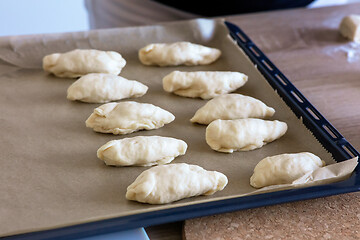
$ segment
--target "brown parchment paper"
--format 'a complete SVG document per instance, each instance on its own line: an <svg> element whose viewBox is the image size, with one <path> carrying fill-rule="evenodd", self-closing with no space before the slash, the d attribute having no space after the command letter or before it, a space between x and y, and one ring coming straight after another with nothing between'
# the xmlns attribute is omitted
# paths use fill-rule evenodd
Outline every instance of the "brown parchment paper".
<svg viewBox="0 0 360 240"><path fill-rule="evenodd" d="M308 151L317 155L329 164L335 163L330 154L324 149L277 95L240 49L235 44L228 35L228 31L221 19L215 20L196 19L153 26L100 30L85 32L0 38L0 185L0 236L36 231L145 212L234 197L250 193L256 190L249 185L249 179L256 164L265 157L278 154ZM66 97L66 90L76 80L58 78L43 72L41 68L42 57L51 53L68 51L76 48L88 48L118 51L126 59L127 64L120 75L126 78L137 80L149 86L149 91L145 96L132 100L145 103L151 103L172 112L176 117L175 121L158 130L142 131L122 136L97 133L86 127L84 122L98 104L91 104L68 101ZM205 100L185 98L164 92L162 88L162 78L173 70L190 71L204 70L241 71L249 76L249 82L236 92L256 97L277 110L272 119L284 120L290 128L284 137L257 150L227 154L215 152L205 142L205 126L190 123L190 119L199 107L205 104ZM141 167L108 167L96 157L96 152L99 147L110 140L138 135L155 135L175 137L188 142L188 150L186 155L176 158L173 163L183 162L200 165L208 170L216 170L225 174L229 180L227 187L222 191L210 196L203 196L186 199L168 205L151 205L128 201L125 197L126 189L142 171L149 168ZM156 67L144 66L138 61L137 50L149 43L158 42L174 42L183 40L218 48L223 52L219 61L207 66L187 67Z"/></svg>

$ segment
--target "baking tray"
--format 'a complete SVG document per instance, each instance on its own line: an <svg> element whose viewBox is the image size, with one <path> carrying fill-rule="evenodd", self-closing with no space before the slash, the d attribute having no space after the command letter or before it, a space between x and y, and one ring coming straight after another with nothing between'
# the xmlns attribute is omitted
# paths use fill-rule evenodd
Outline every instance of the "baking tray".
<svg viewBox="0 0 360 240"><path fill-rule="evenodd" d="M357 167L351 177L347 180L331 184L326 184L317 186L272 192L254 195L238 197L222 198L208 201L192 202L191 199L183 204L147 212L134 213L126 216L114 217L102 220L87 221L86 223L75 224L70 226L58 227L52 229L8 236L7 239L68 239L77 238L118 231L139 227L143 227L208 215L228 212L238 210L282 203L356 191L360 190L360 169ZM296 115L313 134L327 151L331 153L335 161L340 162L360 155L357 151L307 100L276 67L246 35L243 31L236 26L228 22L225 22L231 36L236 43L248 57L283 100L291 109Z"/></svg>

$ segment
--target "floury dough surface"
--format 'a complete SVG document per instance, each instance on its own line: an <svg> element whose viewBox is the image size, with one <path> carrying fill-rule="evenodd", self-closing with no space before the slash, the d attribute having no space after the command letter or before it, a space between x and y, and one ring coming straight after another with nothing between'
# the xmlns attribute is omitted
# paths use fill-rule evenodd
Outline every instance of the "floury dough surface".
<svg viewBox="0 0 360 240"><path fill-rule="evenodd" d="M261 101L251 97L239 94L225 94L217 97L207 102L204 106L197 110L194 116L189 121L204 124L208 124L217 119L228 120L236 119L253 118L267 118L271 117L275 113L275 109L267 106Z"/></svg>
<svg viewBox="0 0 360 240"><path fill-rule="evenodd" d="M203 99L210 99L220 95L225 94L232 92L241 87L247 82L248 78L245 74L239 72L221 71L200 71L188 72L174 71L167 75L163 79L163 87L166 92L172 92L176 94L184 97L188 97L195 98L199 97Z"/></svg>
<svg viewBox="0 0 360 240"><path fill-rule="evenodd" d="M283 136L286 132L288 128L286 123L276 120L272 121L250 118L248 119L224 120L219 119L210 123L206 129L206 141L211 148L216 151L230 153L237 151L248 151L257 149L262 147L266 144L275 140Z"/></svg>
<svg viewBox="0 0 360 240"><path fill-rule="evenodd" d="M206 65L211 63L215 61L220 57L221 53L219 49L209 47L189 42L175 42L173 43L154 43L147 45L139 50L139 59L143 64L148 65L169 66L188 65L186 66L202 65Z"/></svg>
<svg viewBox="0 0 360 240"><path fill-rule="evenodd" d="M147 92L148 88L147 86L137 81L133 80L129 80L119 76L111 74L94 73L92 74L88 74L83 76L72 84L67 91L67 99L72 100L78 100L83 102L94 103L104 103L123 99L128 98L135 98L143 96Z"/></svg>
<svg viewBox="0 0 360 240"><path fill-rule="evenodd" d="M137 136L135 137L109 141L98 149L97 154L98 158L104 161L106 165L117 166L149 166L169 163L176 157L180 155L184 155L187 149L187 144L183 141L178 139L158 136Z"/></svg>
<svg viewBox="0 0 360 240"><path fill-rule="evenodd" d="M184 163L177 164L172 164L153 167L141 173L131 185L127 188L126 197L127 199L145 203L156 204L161 204L170 203L185 198L201 195L211 195L218 191L220 191L224 189L228 182L227 177L222 173L215 171L208 171L197 165L191 165Z"/></svg>
<svg viewBox="0 0 360 240"><path fill-rule="evenodd" d="M119 134L127 134L144 129L149 130L160 128L166 124L171 122L176 118L173 114L159 107L146 103L140 103L128 101L129 102L121 102L117 103L113 102L98 106L86 121L86 126L97 132Z"/></svg>
<svg viewBox="0 0 360 240"><path fill-rule="evenodd" d="M64 53L54 53L47 55L43 58L43 69L48 72L52 73L58 77L69 78L74 78L79 77L85 75L89 73L108 73L118 75L126 64L126 60L117 52L111 51L104 51L93 49L77 49Z"/></svg>
<svg viewBox="0 0 360 240"><path fill-rule="evenodd" d="M253 174L250 179L250 183L254 188L259 188L272 185L283 184L290 184L295 180L303 176L307 173L311 172L321 167L325 164L321 159L312 153L304 152L305 153L282 154L265 158L258 163L255 168Z"/></svg>

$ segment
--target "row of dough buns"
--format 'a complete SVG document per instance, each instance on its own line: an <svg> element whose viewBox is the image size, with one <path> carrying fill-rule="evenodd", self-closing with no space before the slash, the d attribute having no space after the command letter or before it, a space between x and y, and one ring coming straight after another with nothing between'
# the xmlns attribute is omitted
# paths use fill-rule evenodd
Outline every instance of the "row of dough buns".
<svg viewBox="0 0 360 240"><path fill-rule="evenodd" d="M199 97L203 99L212 99L196 112L190 122L209 125L206 129L206 141L212 149L222 152L245 151L253 150L261 147L267 143L276 140L285 134L288 128L286 122L276 121L269 121L260 119L272 117L275 112L273 108L267 106L259 100L239 94L227 94L244 85L248 80L245 74L234 72L214 72L210 71L204 72L186 72L174 71L163 78L163 87L165 91L181 96L194 98ZM143 172L128 188L126 196L128 199L150 203L166 203L178 200L186 196L193 196L201 192L187 188L189 184L184 187L179 185L178 177L189 176L190 181L194 179L202 185L201 180L206 179L212 175L206 172L207 176L200 179L196 179L198 175L194 174L179 173L183 171L190 172L193 166L172 164L171 166L159 166ZM250 185L256 188L278 184L289 183L308 172L323 166L324 162L314 154L305 152L296 154L283 154L265 158L257 164L250 179ZM208 52L210 56L216 56L216 51L195 46L188 47L186 43L178 43L174 44L150 44L139 51L139 58L144 65L153 65L164 66L185 64L190 65L198 64L202 61L192 57L185 59L192 54L185 53L182 58L176 58L184 49L193 47L194 52ZM173 179L176 181L170 183L160 178L154 177L158 171L166 172L167 179ZM159 193L148 190L160 185L156 181L161 181ZM178 188L182 189L174 194L168 194L169 191ZM219 174L220 183L224 183L224 177ZM203 194L208 189L203 187ZM201 63L208 64L205 60Z"/></svg>
<svg viewBox="0 0 360 240"><path fill-rule="evenodd" d="M164 90L181 96L208 99L214 98L197 111L190 121L209 125L206 130L206 141L212 149L223 152L246 151L255 149L282 136L287 130L287 123L252 118L267 118L272 116L275 110L256 99L239 94L228 94L247 83L247 76L241 73L233 72L186 72L174 71L163 78ZM44 57L43 64L45 70L59 77L81 77L68 88L67 99L93 103L104 103L144 95L148 89L144 84L118 76L126 62L119 53L94 50L78 50L62 54L54 54ZM224 174L214 171L207 171L200 167L183 163L153 167L140 174L127 190L126 197L131 200L155 204L164 204L192 196L212 194L224 188L228 180ZM98 149L97 156L108 165L117 166L150 166L169 163L177 156L185 154L188 145L183 141L178 139L158 136L140 136L110 141ZM125 134L144 129L155 129L173 121L175 117L169 112L153 105L133 102L107 103L95 109L86 122L86 126L102 133ZM265 158L257 164L249 183L256 188L277 184L287 183L304 173L323 165L319 158L308 152L298 154L285 154ZM208 64L216 60L222 54L218 50L194 44L181 42L172 44L150 44L139 51L139 59L143 64L163 66ZM174 181L164 181L164 179L174 179ZM295 167L288 168L292 163ZM189 181L183 182L184 177ZM194 57L196 50L198 57ZM220 142L219 139L228 139ZM195 181L198 187L194 188ZM170 189L176 190L170 193Z"/></svg>
<svg viewBox="0 0 360 240"><path fill-rule="evenodd" d="M186 198L201 195L209 195L221 190L227 185L228 179L224 174L214 171L208 171L198 166L184 163L172 164L153 167L141 173L131 185L127 188L126 197L127 199L145 203L156 204L164 204L180 200ZM146 65L170 66L185 65L198 65L209 64L217 59L221 53L219 50L187 42L180 42L169 44L150 44L139 50L139 58L142 63ZM162 153L162 150L157 151Z"/></svg>
<svg viewBox="0 0 360 240"><path fill-rule="evenodd" d="M125 79L116 75L120 73L121 69L116 71L88 70L83 65L79 64L79 69L66 69L67 62L73 65L72 61L78 63L82 59L86 59L86 54L75 56L77 51L85 54L86 50L80 50L65 54L57 54L50 57L44 58L44 69L61 77L82 77L71 85L68 90L68 99L94 103L108 103L96 108L86 122L87 127L91 127L96 131L117 134L125 134L144 129L156 129L174 120L174 116L169 112L151 104L142 104L134 102L123 102L115 103L110 102L127 98L143 96L146 92L148 87L138 82ZM144 137L137 137L111 141L100 147L97 154L107 165L124 166L133 165L148 166L169 163L177 156L185 154L187 146L185 142L181 140L156 136ZM195 44L181 42L172 44L164 44L148 46L139 51L139 58L143 64L165 66L182 64L187 65L208 64L216 60L222 53L218 50ZM138 179L129 187L126 195L128 199L151 203L165 203L178 200L183 198L202 194L207 195L223 189L227 183L227 179L225 175L215 172L220 180L215 185L212 179L210 186L204 186L191 193L184 191L175 193L181 197L167 197L162 192L160 197L171 200L147 200L139 199L140 193L134 199L134 190L133 186ZM239 73L221 72L222 79L230 79L228 84L212 89L202 85L197 90L210 89L201 95L205 100L235 90L247 82L247 76ZM158 166L167 169L162 171L177 175L180 171L179 178L187 174L180 169L192 169L201 167L184 164L175 164L167 166ZM202 75L206 77L219 75L219 72L197 73L183 73L190 76ZM173 59L165 64L162 56L166 52L173 56L183 56L182 60L166 57L165 59ZM214 175L214 172L203 170L201 179ZM145 149L142 156L130 154L139 153L136 149ZM227 76L240 75L235 81ZM102 54L89 49L88 54ZM56 62L53 67L45 62ZM145 48L151 50L146 52L146 58L143 53ZM165 190L166 185L158 188ZM186 54L179 54L179 49ZM153 197L158 198L157 194L153 193ZM149 172L156 171L151 168ZM191 175L196 176L191 170ZM116 91L121 87L122 91ZM130 146L134 148L129 151Z"/></svg>
<svg viewBox="0 0 360 240"><path fill-rule="evenodd" d="M91 73L107 73L115 75L118 75L126 64L126 60L119 53L112 51L104 51L93 49L75 49L71 51L63 53L55 53L47 55L43 58L43 69L47 72L54 74L55 76L67 78L76 78ZM221 53L219 49L204 46L188 42L177 42L168 44L160 43L150 44L139 50L139 60L145 65L171 66L186 65L192 66L197 65L204 65L209 64L215 61L220 57Z"/></svg>
<svg viewBox="0 0 360 240"><path fill-rule="evenodd" d="M110 141L99 148L97 152L98 157L104 161L107 165L122 166L130 166L134 165L143 166L148 166L168 163L172 161L176 156L185 154L188 145L182 140L157 136L139 136L136 137ZM144 129L150 130L158 128L174 120L174 116L165 110L150 104L144 104L133 102L123 102L119 103L110 103L97 107L86 122L87 126L92 128L96 131L117 134L125 134ZM144 95L147 91L147 87L138 82L125 79L111 74L101 73L94 73L85 75L71 85L68 90L67 99L93 103L104 103L131 97L136 97ZM163 189L163 193L153 193L154 200L143 200L139 199L140 193L135 194L136 190L130 190L136 182L129 186L126 196L129 200L132 191L132 196L137 196L133 200L158 204L181 199L187 197L203 194L210 194L209 189L205 189L205 184L202 189L198 188L196 193L182 192L178 190L175 194L179 197L164 197L165 187L161 185L162 181L157 182L158 189ZM227 178L223 174L218 173L222 178L222 186L216 183L214 186L214 180L208 182L207 187L213 189L212 192L223 189L227 182ZM201 51L206 48L199 45L194 45L186 43L173 44L173 46L180 46L190 49L198 48ZM174 169L172 174L176 176L180 172L177 168L183 168L186 164L170 166L169 170ZM162 198L166 198L169 200L163 201L157 201L155 194L160 194ZM206 172L213 173L209 171L203 170L202 175L206 176ZM189 165L189 169L201 167ZM183 178L186 173L185 171L178 178ZM192 60L185 60L187 66ZM205 64L201 60L197 63ZM196 179L193 172L191 176ZM202 177L202 183L206 180ZM203 56L208 59L210 56ZM145 188L149 184L148 180ZM176 186L171 186L171 188L176 188ZM184 190L183 185L180 189ZM194 188L189 185L188 188ZM135 189L139 190L139 186Z"/></svg>
<svg viewBox="0 0 360 240"><path fill-rule="evenodd" d="M126 79L118 75L126 64L126 60L119 53L112 51L104 51L92 49L77 49L63 53L55 53L47 55L43 59L43 69L47 72L51 73L58 77L76 78L81 77L71 85L67 91L67 98L70 100L77 100L90 103L102 103L119 100L127 98L133 98L142 96L147 92L148 87L138 81Z"/></svg>
<svg viewBox="0 0 360 240"><path fill-rule="evenodd" d="M245 151L253 150L261 147L267 143L283 136L287 130L287 124L279 121L265 121L260 118L270 118L276 111L272 108L267 106L261 101L251 97L238 94L226 94L235 90L244 85L248 81L247 76L241 73L233 72L186 72L174 71L163 78L163 87L165 91L181 96L194 98L199 97L203 99L212 99L196 112L190 122L209 125L206 129L206 141L212 149L222 152ZM250 180L250 185L256 188L277 184L289 183L307 172L323 166L323 162L316 156L310 153L301 153L297 154L284 154L266 158L259 162L255 168L254 173ZM139 52L140 60L147 65L161 65L159 66L172 65L164 60L166 53L160 51L170 46L158 44L153 44L147 46ZM137 196L144 194L145 189L142 188L141 181L153 172L144 172L129 188L127 194L127 198L145 202L152 202L154 197L150 192L148 197L138 199ZM158 194L164 197L156 200L158 202L166 202L171 201L163 199L171 197L164 194ZM158 56L154 61L146 59L153 54ZM180 49L181 43L177 48ZM173 63L174 66L179 63Z"/></svg>

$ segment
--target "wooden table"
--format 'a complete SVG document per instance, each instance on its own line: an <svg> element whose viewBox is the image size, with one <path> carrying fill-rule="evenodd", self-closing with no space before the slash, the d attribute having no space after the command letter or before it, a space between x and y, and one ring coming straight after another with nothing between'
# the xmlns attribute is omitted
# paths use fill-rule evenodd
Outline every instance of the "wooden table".
<svg viewBox="0 0 360 240"><path fill-rule="evenodd" d="M350 14L360 14L360 3L340 6L315 9L299 9L240 15L226 17L227 20L239 26L292 82L305 96L355 148L360 149L360 46L345 39L338 33L338 26L343 17ZM351 193L322 198L270 206L199 218L185 221L183 235L186 240L199 239L360 239L360 193ZM181 239L182 222L146 228L151 239Z"/></svg>

